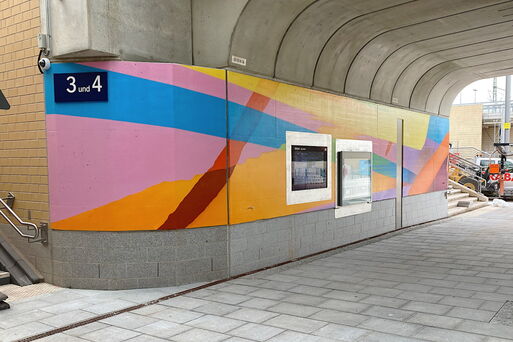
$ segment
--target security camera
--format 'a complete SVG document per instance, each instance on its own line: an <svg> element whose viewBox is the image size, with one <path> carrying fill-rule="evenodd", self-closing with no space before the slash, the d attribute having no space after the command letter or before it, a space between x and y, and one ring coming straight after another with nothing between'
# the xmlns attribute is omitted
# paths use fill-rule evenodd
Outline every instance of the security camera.
<svg viewBox="0 0 513 342"><path fill-rule="evenodd" d="M47 58L41 58L38 62L40 68L44 71L49 70L51 66L51 63L49 59Z"/></svg>

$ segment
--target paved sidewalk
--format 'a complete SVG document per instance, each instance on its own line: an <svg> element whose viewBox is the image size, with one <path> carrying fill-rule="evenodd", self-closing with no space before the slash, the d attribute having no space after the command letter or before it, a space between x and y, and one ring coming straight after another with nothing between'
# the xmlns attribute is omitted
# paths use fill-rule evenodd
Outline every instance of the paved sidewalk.
<svg viewBox="0 0 513 342"><path fill-rule="evenodd" d="M507 318L504 325L488 322L497 320L497 311L513 298L513 209L489 207L373 243L351 249L306 263L259 273L220 284L133 311L125 313L44 338L39 341L115 341L238 342L251 341L296 342L362 341L398 342L407 341L488 342L513 341L513 317ZM90 309L102 303L95 303L79 308L72 305L73 301L65 301L50 308L41 303L56 300L61 291L26 299L21 305L14 301L12 311L0 313L0 341L8 341L33 334L67 323L77 310L84 310L94 315L104 311ZM141 293L141 300L146 291L166 292L162 289L137 290L131 294ZM104 302L111 303L128 299L121 296ZM29 334L22 334L24 329L35 329ZM126 291L115 291L102 295L113 294ZM45 313L57 313L50 317Z"/></svg>

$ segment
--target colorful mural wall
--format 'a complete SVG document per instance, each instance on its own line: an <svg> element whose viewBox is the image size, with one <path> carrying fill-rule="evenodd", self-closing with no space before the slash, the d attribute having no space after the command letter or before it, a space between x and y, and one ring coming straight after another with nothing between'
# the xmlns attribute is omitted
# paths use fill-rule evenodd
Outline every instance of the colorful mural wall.
<svg viewBox="0 0 513 342"><path fill-rule="evenodd" d="M396 119L403 118L405 127L404 168L404 196L447 189L448 123L447 119L357 100L227 71L173 64L116 62L70 63L54 64L45 77L49 165L51 227L55 229L100 231L178 229L233 224L334 207L335 196L329 201L291 205L286 205L285 132L292 131L331 134L333 138L371 140L373 144L373 201L395 197L395 161ZM54 103L53 74L85 72L90 71L108 71L109 98L107 102Z"/></svg>

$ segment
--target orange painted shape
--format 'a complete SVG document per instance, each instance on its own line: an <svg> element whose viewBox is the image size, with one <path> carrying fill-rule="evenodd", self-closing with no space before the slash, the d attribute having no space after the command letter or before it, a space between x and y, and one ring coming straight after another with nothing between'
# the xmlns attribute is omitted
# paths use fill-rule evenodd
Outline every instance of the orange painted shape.
<svg viewBox="0 0 513 342"><path fill-rule="evenodd" d="M447 134L444 139L440 144L438 149L426 163L415 179L409 191L408 195L412 195L424 193L429 192L435 177L438 171L448 157L449 149L449 135Z"/></svg>

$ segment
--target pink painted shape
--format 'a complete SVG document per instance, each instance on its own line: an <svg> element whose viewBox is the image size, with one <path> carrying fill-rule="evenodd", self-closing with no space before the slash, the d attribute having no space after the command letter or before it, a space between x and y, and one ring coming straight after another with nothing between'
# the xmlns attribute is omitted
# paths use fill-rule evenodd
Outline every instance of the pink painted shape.
<svg viewBox="0 0 513 342"><path fill-rule="evenodd" d="M237 165L243 164L248 160L246 159L258 158L261 154L274 151L277 149L261 145L259 145L251 143L246 143L241 154L237 163Z"/></svg>
<svg viewBox="0 0 513 342"><path fill-rule="evenodd" d="M163 63L134 62L116 61L105 61L103 62L96 62L80 63L83 65L110 71L124 74L153 81L169 84L194 91L224 99L226 93L224 80L209 75L177 64Z"/></svg>
<svg viewBox="0 0 513 342"><path fill-rule="evenodd" d="M186 180L203 173L209 169L226 143L225 139L208 135L171 128L106 120L60 115L47 115L51 221L55 222L101 206L165 181ZM274 150L268 147L247 143L239 163L243 163L249 158L255 158L262 154Z"/></svg>

